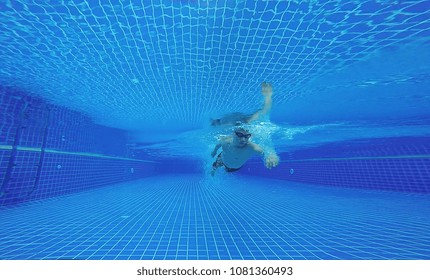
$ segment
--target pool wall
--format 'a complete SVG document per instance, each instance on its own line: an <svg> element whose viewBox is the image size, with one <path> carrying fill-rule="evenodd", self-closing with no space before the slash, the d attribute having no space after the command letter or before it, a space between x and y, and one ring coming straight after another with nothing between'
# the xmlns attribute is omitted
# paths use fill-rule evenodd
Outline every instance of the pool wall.
<svg viewBox="0 0 430 280"><path fill-rule="evenodd" d="M77 112L47 103L40 99L26 95L19 91L0 86L0 153L0 205L8 205L30 200L39 199L80 191L91 188L135 179L151 175L157 164L152 161L133 159L129 154L127 143L127 134L123 131L94 124L91 119Z"/></svg>
<svg viewBox="0 0 430 280"><path fill-rule="evenodd" d="M423 137L417 138L395 139L373 139L372 142L391 142L391 146L380 147L366 143L355 144L347 143L352 152L355 148L367 146L367 155L357 155L353 156L346 154L333 157L329 149L325 146L307 150L300 153L286 153L280 154L281 162L278 167L270 170L262 168L263 164L262 160L252 160L242 168L241 174L248 176L262 176L291 181L337 187L387 191L393 191L409 193L430 193L430 159L429 155L430 145L430 139ZM381 155L381 151L392 151L389 155ZM411 151L413 154L402 154L401 151Z"/></svg>
<svg viewBox="0 0 430 280"><path fill-rule="evenodd" d="M278 167L271 170L261 168L263 163L261 159L254 159L246 165L242 173L251 176L266 176L279 179L328 186L374 190L393 191L411 193L430 193L430 137L422 136L412 137L392 137L350 140L324 144L317 147L310 147L295 151L280 153L281 162ZM402 125L415 126L430 123L427 118L406 121Z"/></svg>
<svg viewBox="0 0 430 280"><path fill-rule="evenodd" d="M201 163L192 159L165 158L160 159L155 156L135 155L137 149L129 145L126 132L118 129L109 128L96 124L85 115L62 107L50 104L36 97L31 97L19 91L0 86L0 175L0 206L56 196L159 174L202 173ZM404 138L362 140L358 142L338 143L287 153L281 153L281 162L279 166L271 170L264 169L261 159L254 158L234 175L241 176L261 176L284 180L338 187L359 188L416 193L430 193L430 137Z"/></svg>

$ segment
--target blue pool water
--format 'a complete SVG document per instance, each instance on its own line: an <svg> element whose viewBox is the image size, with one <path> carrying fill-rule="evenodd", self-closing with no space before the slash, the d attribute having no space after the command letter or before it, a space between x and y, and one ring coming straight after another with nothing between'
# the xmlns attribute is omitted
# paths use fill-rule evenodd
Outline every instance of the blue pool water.
<svg viewBox="0 0 430 280"><path fill-rule="evenodd" d="M430 259L430 93L430 1L390 1L211 1L137 0L97 2L99 1L73 1L1 1L0 6L0 223L0 259ZM265 169L261 156L253 156L238 172L228 173L219 169L215 177L209 176L213 159L210 154L220 136L232 134L232 126L211 127L210 120L234 112L251 113L262 107L261 84L264 80L273 84L273 105L269 115L245 126L252 134L251 140L267 149L274 149L280 158L280 164L272 170Z"/></svg>

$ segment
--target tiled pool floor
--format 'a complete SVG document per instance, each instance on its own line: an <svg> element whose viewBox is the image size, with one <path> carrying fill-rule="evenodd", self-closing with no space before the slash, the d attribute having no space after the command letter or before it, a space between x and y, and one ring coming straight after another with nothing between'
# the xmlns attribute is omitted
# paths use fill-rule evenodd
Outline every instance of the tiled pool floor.
<svg viewBox="0 0 430 280"><path fill-rule="evenodd" d="M66 196L31 202L12 207L0 208L0 259L323 259L430 259L430 196L336 189L275 180L249 177L223 176L208 178L196 175L174 175L151 177L137 181L114 185Z"/></svg>

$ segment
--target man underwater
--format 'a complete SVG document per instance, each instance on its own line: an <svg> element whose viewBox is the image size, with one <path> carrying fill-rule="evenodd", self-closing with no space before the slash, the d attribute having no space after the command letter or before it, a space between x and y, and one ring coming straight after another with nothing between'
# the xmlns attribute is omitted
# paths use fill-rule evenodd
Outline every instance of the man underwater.
<svg viewBox="0 0 430 280"><path fill-rule="evenodd" d="M263 156L265 162L265 166L269 169L277 166L279 162L279 158L272 148L270 152L265 152L263 148L257 144L249 141L252 135L250 132L242 127L236 128L231 136L225 136L221 137L211 154L213 158L217 153L218 149L222 147L222 151L218 155L212 166L211 176L213 176L218 168L223 166L227 172L233 172L239 170L246 162L249 158L256 154ZM219 119L212 120L212 126L225 125L240 125L244 123L246 124L261 118L269 113L272 105L272 98L273 90L271 84L264 82L262 84L262 94L265 98L263 108L252 114L235 113L227 115Z"/></svg>

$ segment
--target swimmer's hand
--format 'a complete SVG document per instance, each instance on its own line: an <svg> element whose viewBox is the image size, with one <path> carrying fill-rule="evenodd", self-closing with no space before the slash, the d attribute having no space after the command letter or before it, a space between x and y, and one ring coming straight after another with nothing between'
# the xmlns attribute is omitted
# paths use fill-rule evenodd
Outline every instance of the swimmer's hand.
<svg viewBox="0 0 430 280"><path fill-rule="evenodd" d="M278 165L279 161L279 157L275 154L272 154L268 156L265 159L265 164L266 168L271 169L272 167L276 167Z"/></svg>

